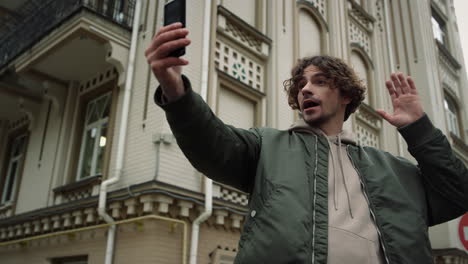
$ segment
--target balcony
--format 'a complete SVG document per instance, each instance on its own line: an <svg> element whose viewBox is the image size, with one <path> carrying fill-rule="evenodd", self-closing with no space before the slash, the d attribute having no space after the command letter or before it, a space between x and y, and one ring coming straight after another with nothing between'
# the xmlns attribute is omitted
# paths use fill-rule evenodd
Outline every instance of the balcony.
<svg viewBox="0 0 468 264"><path fill-rule="evenodd" d="M0 5L3 10L8 10L8 14L0 13L0 44L0 70L6 66L13 60L72 17L80 13L86 12L91 13L115 24L127 30L130 30L133 22L133 17L135 0L56 0L40 1L30 0L25 2L20 6L8 6L8 1Z"/></svg>

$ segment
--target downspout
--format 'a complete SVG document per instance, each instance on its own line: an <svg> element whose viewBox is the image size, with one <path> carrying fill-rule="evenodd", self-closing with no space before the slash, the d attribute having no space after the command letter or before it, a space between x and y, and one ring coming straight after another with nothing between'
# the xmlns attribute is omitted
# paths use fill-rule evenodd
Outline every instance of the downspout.
<svg viewBox="0 0 468 264"><path fill-rule="evenodd" d="M205 208L204 212L200 214L198 218L193 221L192 226L191 246L190 251L190 264L197 264L197 256L199 236L199 230L200 224L210 217L212 213L212 204L213 184L211 179L205 177L204 180L205 202ZM208 86L209 60L210 33L211 19L211 0L205 0L204 21L203 39L202 48L202 69L201 88L200 93L203 99L207 102Z"/></svg>
<svg viewBox="0 0 468 264"><path fill-rule="evenodd" d="M129 112L130 99L134 73L136 52L141 10L141 0L137 0L133 20L132 34L128 62L126 79L123 98L123 104L120 128L119 129L119 136L117 144L116 165L116 176L106 180L101 184L100 189L98 208L98 214L103 218L106 223L110 224L107 241L105 260L105 264L112 264L116 229L115 220L106 212L107 186L115 183L120 180L122 174L125 145Z"/></svg>
<svg viewBox="0 0 468 264"><path fill-rule="evenodd" d="M386 30L386 35L389 47L389 54L390 72L394 72L395 66L393 56L394 56L393 49L393 44L390 33L391 29L390 28L390 22L389 18L390 14L389 9L390 8L389 3L390 0L382 0L384 3L385 14ZM404 150L403 143L401 135L397 132L398 144L398 148L399 156L404 157Z"/></svg>

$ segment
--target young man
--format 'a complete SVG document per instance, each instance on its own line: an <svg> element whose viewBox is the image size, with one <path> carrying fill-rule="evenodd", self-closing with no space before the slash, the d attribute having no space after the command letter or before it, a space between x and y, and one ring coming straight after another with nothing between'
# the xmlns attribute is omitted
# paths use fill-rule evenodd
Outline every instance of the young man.
<svg viewBox="0 0 468 264"><path fill-rule="evenodd" d="M417 159L418 166L375 148L358 146L349 133L342 130L343 123L356 109L363 99L364 88L352 70L338 58L318 56L301 60L292 72L292 78L285 82L289 104L295 109L299 109L303 118L286 131L267 128L245 130L226 125L214 115L201 98L192 91L189 80L181 74L181 66L189 64L185 59L167 57L171 51L191 44L187 37L188 31L178 23L160 29L145 53L148 61L161 85L155 93L155 102L165 110L168 121L180 147L195 168L217 181L225 183L250 193L249 210L239 244L239 252L234 263L433 263L427 227L458 217L468 210L468 171L461 161L455 157L445 136L434 127L424 112L413 80L401 74L392 74L386 86L392 99L394 114L377 111L386 120L397 128L408 144L410 153Z"/></svg>

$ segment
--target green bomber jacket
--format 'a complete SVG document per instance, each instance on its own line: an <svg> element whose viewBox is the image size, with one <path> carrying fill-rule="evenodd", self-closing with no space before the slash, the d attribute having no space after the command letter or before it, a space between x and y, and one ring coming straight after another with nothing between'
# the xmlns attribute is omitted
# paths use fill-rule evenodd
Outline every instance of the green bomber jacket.
<svg viewBox="0 0 468 264"><path fill-rule="evenodd" d="M168 121L179 146L194 167L215 181L230 185L249 193L249 212L246 216L235 263L327 263L328 205L328 158L329 146L324 136L269 128L241 129L226 125L216 117L200 96L191 90L190 81L183 75L186 94L172 103L165 104L160 87L155 92L155 102L164 109ZM465 166L453 153L447 139L440 130L434 127L428 117L424 117L398 130L408 144L408 150L417 162L417 166L404 159L371 147L348 145L347 153L357 171L374 220L377 227L386 263L433 263L430 242L428 238L428 227L453 219L465 213L468 206L468 172Z"/></svg>

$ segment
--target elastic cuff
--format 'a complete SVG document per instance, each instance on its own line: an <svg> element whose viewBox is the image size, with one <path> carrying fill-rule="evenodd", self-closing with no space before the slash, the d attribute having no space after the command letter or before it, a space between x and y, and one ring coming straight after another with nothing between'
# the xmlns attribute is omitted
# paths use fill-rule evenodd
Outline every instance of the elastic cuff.
<svg viewBox="0 0 468 264"><path fill-rule="evenodd" d="M421 118L417 120L412 123L402 127L398 129L398 130L403 137L407 143L409 148L415 147L425 143L431 139L437 131L437 130L432 123L429 118L425 113Z"/></svg>
<svg viewBox="0 0 468 264"><path fill-rule="evenodd" d="M192 92L192 89L191 84L188 78L184 75L181 75L184 86L185 92L186 93L175 100L171 102L166 102L168 101L166 97L163 94L162 90L160 86L158 86L154 94L154 100L155 104L159 106L165 110L170 105L176 103L181 100L185 97L190 93Z"/></svg>

